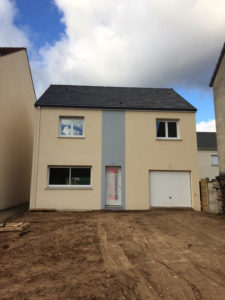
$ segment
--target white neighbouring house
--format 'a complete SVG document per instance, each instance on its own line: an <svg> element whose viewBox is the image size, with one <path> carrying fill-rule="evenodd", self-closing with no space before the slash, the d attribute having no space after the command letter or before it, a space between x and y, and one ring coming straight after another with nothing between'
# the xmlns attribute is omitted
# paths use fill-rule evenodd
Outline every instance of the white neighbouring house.
<svg viewBox="0 0 225 300"><path fill-rule="evenodd" d="M197 132L197 136L198 156L199 178L199 180L200 180L204 178L209 178L209 180L215 179L219 174L218 158L217 145L216 136L216 132Z"/></svg>

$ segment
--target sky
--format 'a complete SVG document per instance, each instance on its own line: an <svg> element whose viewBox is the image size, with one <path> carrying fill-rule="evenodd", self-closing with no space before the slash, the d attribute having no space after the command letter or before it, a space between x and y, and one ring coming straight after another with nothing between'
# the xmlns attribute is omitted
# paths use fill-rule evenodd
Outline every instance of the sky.
<svg viewBox="0 0 225 300"><path fill-rule="evenodd" d="M208 85L224 42L225 32L225 0L85 0L0 0L0 47L14 46L27 47L37 98L47 89L50 84L67 84L113 86L157 87L173 88L182 96L198 109L196 116L198 131L215 131L215 121L212 89Z"/></svg>

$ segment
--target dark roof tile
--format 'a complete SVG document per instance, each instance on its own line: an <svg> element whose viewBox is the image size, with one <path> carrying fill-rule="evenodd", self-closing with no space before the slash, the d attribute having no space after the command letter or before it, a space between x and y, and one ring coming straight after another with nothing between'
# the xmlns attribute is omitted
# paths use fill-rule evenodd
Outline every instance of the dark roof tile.
<svg viewBox="0 0 225 300"><path fill-rule="evenodd" d="M35 106L48 107L60 107L83 108L119 109L151 110L167 110L190 111L196 111L196 108L188 102L172 89L152 88L142 88L120 87L109 87L65 85L51 85L44 93L35 104Z"/></svg>
<svg viewBox="0 0 225 300"><path fill-rule="evenodd" d="M0 47L0 57L3 56L13 53L23 50L26 50L26 48L20 47Z"/></svg>
<svg viewBox="0 0 225 300"><path fill-rule="evenodd" d="M216 150L217 148L216 132L197 132L197 145L199 150L208 150L206 149L212 150Z"/></svg>

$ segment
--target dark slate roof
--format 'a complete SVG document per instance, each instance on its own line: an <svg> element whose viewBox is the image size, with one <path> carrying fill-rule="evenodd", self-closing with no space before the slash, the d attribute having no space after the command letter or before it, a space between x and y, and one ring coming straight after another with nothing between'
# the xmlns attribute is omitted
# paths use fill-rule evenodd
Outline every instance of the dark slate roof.
<svg viewBox="0 0 225 300"><path fill-rule="evenodd" d="M26 50L26 48L20 47L0 47L0 56L3 56L13 53L23 50Z"/></svg>
<svg viewBox="0 0 225 300"><path fill-rule="evenodd" d="M194 107L172 89L152 88L141 88L119 87L110 87L63 85L51 85L39 99L35 104L35 106L48 107L59 107L82 108L118 109L152 110L167 110L190 111L196 111L196 108Z"/></svg>
<svg viewBox="0 0 225 300"><path fill-rule="evenodd" d="M216 132L197 132L197 143L198 149L206 150L208 149L212 150L216 150L217 148Z"/></svg>
<svg viewBox="0 0 225 300"><path fill-rule="evenodd" d="M215 68L210 82L209 85L211 87L212 87L217 74L219 68L225 52L225 42L224 44L219 57Z"/></svg>

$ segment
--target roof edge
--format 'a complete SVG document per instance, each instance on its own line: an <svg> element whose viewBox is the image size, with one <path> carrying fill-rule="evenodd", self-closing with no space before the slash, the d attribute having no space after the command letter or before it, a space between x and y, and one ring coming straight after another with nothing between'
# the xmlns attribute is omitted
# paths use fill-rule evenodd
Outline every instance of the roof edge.
<svg viewBox="0 0 225 300"><path fill-rule="evenodd" d="M27 49L24 47L0 47L0 57L2 57L8 55L24 50L27 52Z"/></svg>
<svg viewBox="0 0 225 300"><path fill-rule="evenodd" d="M209 85L209 87L212 87L218 71L222 60L225 52L225 42L224 44L219 57L215 68L210 82Z"/></svg>
<svg viewBox="0 0 225 300"><path fill-rule="evenodd" d="M62 105L45 105L37 103L39 101L35 101L37 102L33 105L36 107L56 108L74 108L93 109L102 109L109 110L107 109L126 110L135 110L160 111L183 111L196 112L197 110L197 109L193 107L193 109L181 109L163 108L155 108L137 107L132 107L126 106L128 107L124 107L114 106L116 107L111 106L107 107L103 106L86 106L80 105L82 106Z"/></svg>

